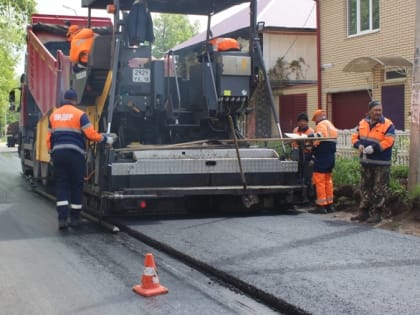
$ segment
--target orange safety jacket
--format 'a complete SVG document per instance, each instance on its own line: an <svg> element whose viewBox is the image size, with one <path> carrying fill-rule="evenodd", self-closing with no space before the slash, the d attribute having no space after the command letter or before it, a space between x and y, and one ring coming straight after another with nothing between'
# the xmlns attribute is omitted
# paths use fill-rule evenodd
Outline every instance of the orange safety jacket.
<svg viewBox="0 0 420 315"><path fill-rule="evenodd" d="M368 155L360 154L360 162L365 164L386 165L391 165L392 149L395 138L395 128L391 120L383 117L377 123L372 123L369 116L360 121L354 134L352 134L352 143L354 148L358 148L360 144L366 147L371 145L375 151L371 154Z"/></svg>
<svg viewBox="0 0 420 315"><path fill-rule="evenodd" d="M228 51L232 50L239 51L240 49L240 45L238 41L232 38L215 38L209 41L209 43L213 46L213 50L216 51Z"/></svg>
<svg viewBox="0 0 420 315"><path fill-rule="evenodd" d="M316 141L313 143L314 147L313 149L314 161L314 172L327 173L331 172L334 167L335 163L335 159L336 145L338 135L338 131L332 123L329 120L325 119L318 122L316 126L315 133L315 137L323 137L332 138L334 139L320 141Z"/></svg>
<svg viewBox="0 0 420 315"><path fill-rule="evenodd" d="M294 134L303 135L303 134L308 136L309 135L314 133L314 130L310 127L308 127L304 130L303 130L298 126L294 128L293 131ZM312 145L310 141L305 141L304 144L304 152L308 154L312 152ZM298 148L299 146L299 142L293 142L292 145L293 148Z"/></svg>
<svg viewBox="0 0 420 315"><path fill-rule="evenodd" d="M94 39L95 35L92 29L88 28L85 28L74 34L71 40L70 49L70 61L75 64L79 63L87 65L88 60L88 56L90 52Z"/></svg>
<svg viewBox="0 0 420 315"><path fill-rule="evenodd" d="M47 136L47 145L48 149L51 153L57 150L64 149L72 149L84 154L86 148L85 137L92 141L99 142L106 141L106 137L100 134L94 129L87 116L83 111L70 104L66 104L51 112L49 119L49 128Z"/></svg>

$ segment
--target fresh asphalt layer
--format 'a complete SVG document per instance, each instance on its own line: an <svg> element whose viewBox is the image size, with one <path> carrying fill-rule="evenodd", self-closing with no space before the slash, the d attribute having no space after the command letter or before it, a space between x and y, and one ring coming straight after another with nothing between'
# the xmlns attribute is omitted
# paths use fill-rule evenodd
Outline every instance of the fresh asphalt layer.
<svg viewBox="0 0 420 315"><path fill-rule="evenodd" d="M57 221L54 203L32 192L29 185L20 174L20 164L15 152L0 153L0 315L28 314L52 315L59 314L145 314L158 315L175 314L190 315L237 314L274 314L274 311L248 297L233 291L210 278L158 251L130 237L126 233L112 234L94 224L85 222L82 227L62 232L57 231ZM153 252L161 284L169 289L169 294L146 298L132 292L132 287L140 282L143 271L144 254Z"/></svg>
<svg viewBox="0 0 420 315"><path fill-rule="evenodd" d="M129 221L124 219L120 222L145 235L167 245L184 254L224 272L297 307L309 313L322 314L419 314L420 306L420 238L377 229L364 225L328 219L320 215L302 213L297 215L262 215L243 217L184 218Z"/></svg>

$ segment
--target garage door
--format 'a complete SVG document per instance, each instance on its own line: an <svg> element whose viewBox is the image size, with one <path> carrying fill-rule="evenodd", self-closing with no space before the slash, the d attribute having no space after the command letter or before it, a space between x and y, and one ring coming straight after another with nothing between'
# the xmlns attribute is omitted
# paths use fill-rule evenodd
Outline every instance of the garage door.
<svg viewBox="0 0 420 315"><path fill-rule="evenodd" d="M279 119L281 128L283 132L292 132L294 128L297 124L296 120L298 115L303 112L307 113L307 93L303 94L282 95L280 96L279 113Z"/></svg>
<svg viewBox="0 0 420 315"><path fill-rule="evenodd" d="M361 91L354 91L350 92L338 93L331 94L332 104L332 121L338 129L350 129L354 128L363 117L367 114L368 110L368 103L371 101L368 91L365 90Z"/></svg>

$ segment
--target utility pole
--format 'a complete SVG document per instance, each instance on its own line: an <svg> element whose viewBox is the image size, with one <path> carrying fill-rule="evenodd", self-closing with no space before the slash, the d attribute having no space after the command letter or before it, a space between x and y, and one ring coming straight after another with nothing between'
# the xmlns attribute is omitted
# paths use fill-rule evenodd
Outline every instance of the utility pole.
<svg viewBox="0 0 420 315"><path fill-rule="evenodd" d="M415 48L413 68L412 96L411 113L410 142L409 165L409 169L408 188L410 191L420 184L420 133L420 0L416 0L416 5L415 39Z"/></svg>

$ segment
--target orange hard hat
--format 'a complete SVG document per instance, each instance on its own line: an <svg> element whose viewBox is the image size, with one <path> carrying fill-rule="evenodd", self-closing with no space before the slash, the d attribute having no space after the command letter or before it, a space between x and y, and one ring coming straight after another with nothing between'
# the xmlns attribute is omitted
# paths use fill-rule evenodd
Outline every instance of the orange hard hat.
<svg viewBox="0 0 420 315"><path fill-rule="evenodd" d="M316 110L313 114L312 121L316 121L317 116L321 115L321 114L325 115L325 111L321 109Z"/></svg>
<svg viewBox="0 0 420 315"><path fill-rule="evenodd" d="M66 36L68 37L75 33L80 29L78 25L72 25L70 26L69 26Z"/></svg>

